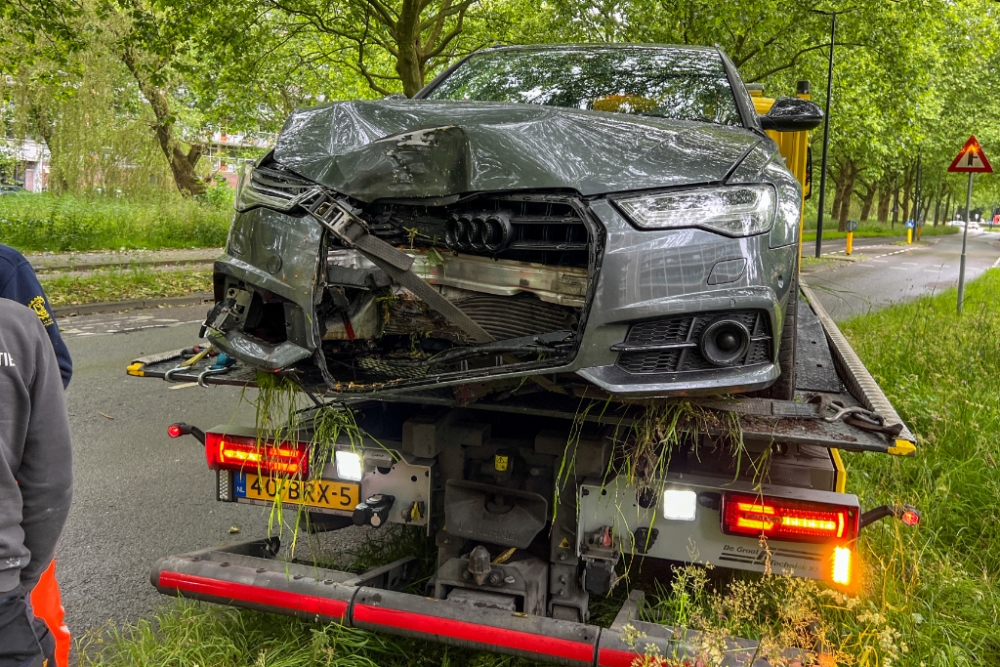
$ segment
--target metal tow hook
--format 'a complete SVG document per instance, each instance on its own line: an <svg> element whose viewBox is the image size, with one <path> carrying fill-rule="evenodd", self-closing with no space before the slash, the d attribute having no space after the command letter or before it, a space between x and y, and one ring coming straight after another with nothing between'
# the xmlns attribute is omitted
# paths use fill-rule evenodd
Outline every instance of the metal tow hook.
<svg viewBox="0 0 1000 667"><path fill-rule="evenodd" d="M200 386L205 388L210 387L205 380L209 377L224 374L228 372L230 367L235 363L236 360L223 353L218 356L217 361L211 366L198 375L197 381Z"/></svg>
<svg viewBox="0 0 1000 667"><path fill-rule="evenodd" d="M902 429L902 424L887 426L882 415L859 406L847 406L841 401L822 394L817 394L808 399L809 403L817 404L817 417L831 423L841 420L850 425L873 432L882 433L894 436L899 434Z"/></svg>
<svg viewBox="0 0 1000 667"><path fill-rule="evenodd" d="M175 382L173 378L174 374L188 370L195 364L209 354L213 348L213 345L208 345L189 358L182 362L172 369L166 372L163 379L168 382ZM193 349L199 349L197 347Z"/></svg>

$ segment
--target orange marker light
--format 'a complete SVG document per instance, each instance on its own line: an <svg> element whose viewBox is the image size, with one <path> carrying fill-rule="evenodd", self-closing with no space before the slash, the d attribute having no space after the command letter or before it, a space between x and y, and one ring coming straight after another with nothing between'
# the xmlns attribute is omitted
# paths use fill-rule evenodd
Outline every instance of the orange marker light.
<svg viewBox="0 0 1000 667"><path fill-rule="evenodd" d="M835 583L843 585L849 585L851 580L851 565L852 553L850 548L846 547L836 547L834 551L832 581Z"/></svg>

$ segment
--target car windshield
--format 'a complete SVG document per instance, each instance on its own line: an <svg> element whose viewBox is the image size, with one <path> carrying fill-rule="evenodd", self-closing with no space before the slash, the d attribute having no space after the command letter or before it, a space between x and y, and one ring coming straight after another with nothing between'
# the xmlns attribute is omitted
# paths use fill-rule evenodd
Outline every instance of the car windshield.
<svg viewBox="0 0 1000 667"><path fill-rule="evenodd" d="M427 98L435 100L466 100L547 105L610 112L638 114L730 125L742 125L735 98L720 55L714 52L683 49L648 48L599 49L585 48L489 51L473 55L431 91Z"/></svg>

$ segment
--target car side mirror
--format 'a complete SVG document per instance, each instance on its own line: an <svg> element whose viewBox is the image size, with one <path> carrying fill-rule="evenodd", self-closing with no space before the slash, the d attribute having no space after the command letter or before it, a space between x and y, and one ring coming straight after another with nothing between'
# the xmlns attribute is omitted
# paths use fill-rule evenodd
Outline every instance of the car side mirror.
<svg viewBox="0 0 1000 667"><path fill-rule="evenodd" d="M813 102L795 97L777 98L767 114L757 116L762 129L780 132L794 132L810 130L816 128L822 123L824 115L820 107Z"/></svg>

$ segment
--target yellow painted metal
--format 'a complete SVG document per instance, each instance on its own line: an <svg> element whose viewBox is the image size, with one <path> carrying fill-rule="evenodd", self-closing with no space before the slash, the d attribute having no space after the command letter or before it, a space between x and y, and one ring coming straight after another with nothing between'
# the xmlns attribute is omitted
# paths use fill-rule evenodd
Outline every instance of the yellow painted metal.
<svg viewBox="0 0 1000 667"><path fill-rule="evenodd" d="M804 198L810 193L811 185L808 180L808 161L809 135L808 131L794 132L782 132L766 131L767 135L777 143L780 154L785 158L787 167L801 184ZM762 91L751 89L750 93L757 115L766 114L774 103L776 99L764 97ZM799 266L801 270L802 237L804 224L804 200L803 210L800 214L799 247ZM809 100L811 96L807 94L797 94L799 98Z"/></svg>
<svg viewBox="0 0 1000 667"><path fill-rule="evenodd" d="M909 228L907 230L907 243L910 244L913 242L913 229Z"/></svg>
<svg viewBox="0 0 1000 667"><path fill-rule="evenodd" d="M846 254L851 256L853 245L853 232L848 232L846 239Z"/></svg>
<svg viewBox="0 0 1000 667"><path fill-rule="evenodd" d="M137 362L128 366L126 370L128 375L139 377L144 377L143 365L141 362Z"/></svg>
<svg viewBox="0 0 1000 667"><path fill-rule="evenodd" d="M835 491L839 493L845 493L846 491L847 474L839 450L835 449L830 449L830 454L836 471L835 482Z"/></svg>
<svg viewBox="0 0 1000 667"><path fill-rule="evenodd" d="M914 454L916 450L915 443L908 440L900 439L896 439L895 445L888 448L887 450L889 454L901 456L910 456Z"/></svg>

